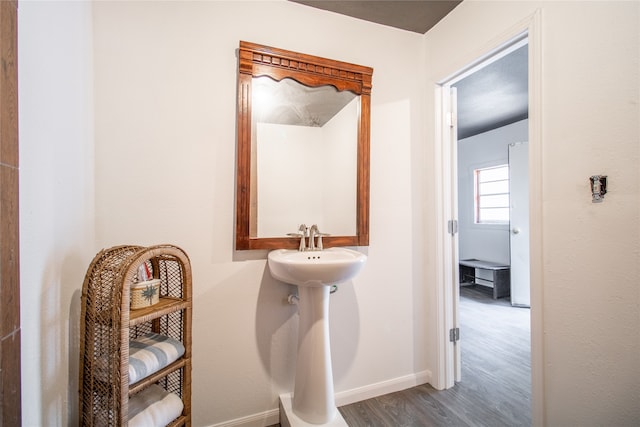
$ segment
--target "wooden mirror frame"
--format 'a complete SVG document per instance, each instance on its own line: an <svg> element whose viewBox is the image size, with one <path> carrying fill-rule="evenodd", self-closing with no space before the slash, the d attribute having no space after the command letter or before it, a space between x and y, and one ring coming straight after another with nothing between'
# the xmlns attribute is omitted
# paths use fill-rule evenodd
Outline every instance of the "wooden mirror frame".
<svg viewBox="0 0 640 427"><path fill-rule="evenodd" d="M237 132L236 225L236 250L298 248L300 238L286 237L274 237L262 238L250 236L251 182L252 81L253 77L266 76L278 81L288 77L304 85L312 87L331 85L340 91L348 90L360 96L360 114L358 126L357 149L357 181L356 236L328 236L323 238L324 247L341 246L369 246L369 169L370 147L370 98L372 86L372 68L289 51L248 42L240 41L238 75ZM291 224L292 232L296 231L298 224ZM330 165L325 165L325 169L330 169Z"/></svg>

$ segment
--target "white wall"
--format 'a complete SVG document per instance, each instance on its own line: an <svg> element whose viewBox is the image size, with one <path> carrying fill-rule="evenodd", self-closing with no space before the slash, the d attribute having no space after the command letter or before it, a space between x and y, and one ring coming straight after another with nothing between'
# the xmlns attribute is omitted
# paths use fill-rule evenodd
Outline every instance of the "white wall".
<svg viewBox="0 0 640 427"><path fill-rule="evenodd" d="M18 13L20 171L20 224L22 359L22 426L60 426L77 424L77 401L80 300L80 291L86 270L96 250L94 231L94 178L92 34L91 5L84 2L42 2L20 1Z"/></svg>
<svg viewBox="0 0 640 427"><path fill-rule="evenodd" d="M257 203L258 207L257 232L259 237L283 237L298 230L297 224L324 224L321 193L322 189L322 176L311 172L311 159L320 157L322 146L322 129L318 127L297 126L265 123L257 123L256 132L259 141L256 148L257 162L257 184L258 192ZM310 157L307 153L314 153ZM290 206L295 208L284 208Z"/></svg>
<svg viewBox="0 0 640 427"><path fill-rule="evenodd" d="M435 148L433 95L435 82L463 66L492 45L491 41L539 7L543 9L543 271L544 319L544 417L547 425L626 425L638 420L639 339L636 329L639 321L638 264L640 234L638 156L638 2L463 2L441 23L424 37L285 2L28 2L20 2L19 20L21 172L21 257L23 360L24 425L74 425L79 292L88 263L100 248L117 244L173 242L188 250L194 267L194 426L205 426L241 418L265 425L276 406L276 395L291 388L297 324L295 308L282 302L292 288L272 280L265 266L265 252L233 252L235 148L235 52L241 39L374 67L371 139L371 242L366 270L332 297L331 326L336 389L343 400L366 392L422 379L437 365L434 261L436 234L433 193ZM586 178L595 173L609 174L611 187L603 204L591 205Z"/></svg>
<svg viewBox="0 0 640 427"><path fill-rule="evenodd" d="M509 230L509 224L476 224L474 216L474 173L476 169L508 164L508 144L516 142L527 142L528 120L524 120L499 128L463 139L458 141L458 210L459 232L459 259L481 259L510 265Z"/></svg>
<svg viewBox="0 0 640 427"><path fill-rule="evenodd" d="M540 232L542 249L541 271L531 272L541 279L531 285L543 305L531 309L542 313L543 323L535 326L542 339L541 358L537 360L543 370L541 423L552 426L636 425L640 417L640 336L637 330L640 319L640 294L638 284L640 257L639 99L640 19L639 2L515 2L465 1L426 35L428 99L435 99L435 84L495 46L494 42L540 8L542 37L541 128L542 215ZM602 204L592 204L587 178L594 174L609 174L610 191ZM427 127L435 127L433 104L427 104ZM436 153L435 135L427 134L429 148ZM529 138L530 150L536 151L533 138ZM535 119L530 111L530 127ZM437 332L432 328L430 341Z"/></svg>
<svg viewBox="0 0 640 427"><path fill-rule="evenodd" d="M335 388L339 395L348 398L362 387L375 387L378 382L402 383L428 380L428 362L422 355L426 345L424 313L414 311L416 289L424 285L413 277L413 260L424 258L418 251L411 256L413 211L411 145L421 139L422 95L419 90L422 36L348 18L285 1L251 2L94 2L95 131L96 145L96 248L126 243L147 244L171 242L184 248L191 258L194 271L193 372L193 417L196 426L211 425L250 416L265 424L277 405L277 395L292 390L297 328L296 307L285 304L292 287L273 281L265 264L266 252L233 252L234 237L237 51L239 39L373 67L371 150L371 242L367 266L352 283L341 286L330 302Z"/></svg>

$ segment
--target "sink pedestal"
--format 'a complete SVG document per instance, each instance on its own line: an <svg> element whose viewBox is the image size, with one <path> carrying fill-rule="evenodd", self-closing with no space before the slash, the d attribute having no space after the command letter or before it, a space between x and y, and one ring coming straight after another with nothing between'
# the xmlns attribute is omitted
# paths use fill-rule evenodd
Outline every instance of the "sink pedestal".
<svg viewBox="0 0 640 427"><path fill-rule="evenodd" d="M298 286L299 304L299 319L298 348L293 403L293 411L301 418L312 423L321 424L330 422L338 411L335 405L330 348L329 325L328 321L330 288L319 283L317 286Z"/></svg>
<svg viewBox="0 0 640 427"><path fill-rule="evenodd" d="M310 283L298 287L299 297L299 320L298 349L293 400L281 395L281 404L288 419L283 425L299 426L314 425L346 426L335 404L330 347L329 324L328 320L330 288L318 282L315 286ZM292 410L292 414L286 414L289 404Z"/></svg>

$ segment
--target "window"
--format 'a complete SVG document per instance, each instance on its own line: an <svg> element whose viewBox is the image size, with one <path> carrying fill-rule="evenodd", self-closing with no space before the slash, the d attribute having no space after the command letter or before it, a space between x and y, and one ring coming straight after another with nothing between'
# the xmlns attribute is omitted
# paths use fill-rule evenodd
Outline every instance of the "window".
<svg viewBox="0 0 640 427"><path fill-rule="evenodd" d="M475 223L482 224L504 224L509 222L509 172L508 165L502 165L493 167L474 170L475 182Z"/></svg>

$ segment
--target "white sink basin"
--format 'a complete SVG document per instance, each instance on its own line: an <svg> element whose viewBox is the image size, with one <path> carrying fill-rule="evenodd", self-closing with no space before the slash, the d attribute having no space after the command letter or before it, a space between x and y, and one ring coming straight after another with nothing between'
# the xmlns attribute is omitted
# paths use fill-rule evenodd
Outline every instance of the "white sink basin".
<svg viewBox="0 0 640 427"><path fill-rule="evenodd" d="M284 282L300 286L328 286L349 280L357 274L365 264L367 257L363 253L340 247L336 247L318 251L302 251L282 249L271 251L268 256L268 264L273 277Z"/></svg>

